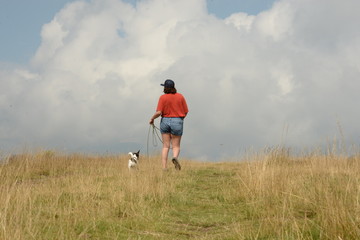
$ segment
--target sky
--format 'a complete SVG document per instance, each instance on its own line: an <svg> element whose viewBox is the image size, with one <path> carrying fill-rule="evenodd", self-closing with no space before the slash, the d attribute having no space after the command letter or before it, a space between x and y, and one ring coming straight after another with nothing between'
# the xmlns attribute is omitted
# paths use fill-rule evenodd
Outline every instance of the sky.
<svg viewBox="0 0 360 240"><path fill-rule="evenodd" d="M0 46L0 61L13 62L23 64L27 63L34 55L41 42L41 38L40 34L42 26L52 20L57 12L59 12L66 4L76 2L73 0L58 0L54 1L42 0L34 0L30 1L18 0L0 0L0 29L1 33ZM233 13L240 11L246 12L252 14L256 14L261 11L270 8L274 0L214 0L207 0L207 7L210 14L213 14L220 18L225 18ZM140 0L124 0L122 1L134 5Z"/></svg>
<svg viewBox="0 0 360 240"><path fill-rule="evenodd" d="M5 152L39 148L70 152L109 153L125 153L140 149L144 153L150 148L151 152L161 150L160 146L153 146L148 123L155 110L158 99L162 92L160 84L169 78L175 81L177 90L185 96L190 112L185 121L181 157L212 161L243 156L247 151L282 145L297 149L313 149L329 145L337 141L348 147L358 146L360 130L357 124L360 114L356 104L360 99L358 92L360 88L360 29L354 24L360 20L358 0L339 1L335 0L250 0L246 1L224 0L135 0L48 1L44 0L24 1L16 0L10 1L0 0L0 151ZM159 118L154 122L159 125Z"/></svg>

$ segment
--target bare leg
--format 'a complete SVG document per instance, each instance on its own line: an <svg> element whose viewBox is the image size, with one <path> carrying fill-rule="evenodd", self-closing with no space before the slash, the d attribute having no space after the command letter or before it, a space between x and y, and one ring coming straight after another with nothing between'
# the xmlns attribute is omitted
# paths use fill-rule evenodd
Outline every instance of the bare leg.
<svg viewBox="0 0 360 240"><path fill-rule="evenodd" d="M171 143L173 150L173 156L174 158L178 158L178 157L180 153L180 148L181 136L171 135Z"/></svg>
<svg viewBox="0 0 360 240"><path fill-rule="evenodd" d="M167 163L168 155L170 147L171 135L169 134L162 134L163 145L162 152L162 165L163 169L166 169L167 167Z"/></svg>
<svg viewBox="0 0 360 240"><path fill-rule="evenodd" d="M181 170L181 166L177 158L178 158L180 151L180 146L181 136L171 135L171 142L173 150L173 157L172 162L174 163L176 171L177 170Z"/></svg>

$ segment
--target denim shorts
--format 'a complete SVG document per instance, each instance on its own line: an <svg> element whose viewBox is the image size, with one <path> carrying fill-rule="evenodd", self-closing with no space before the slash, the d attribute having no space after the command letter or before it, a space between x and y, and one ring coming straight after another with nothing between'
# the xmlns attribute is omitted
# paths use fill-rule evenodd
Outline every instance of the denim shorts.
<svg viewBox="0 0 360 240"><path fill-rule="evenodd" d="M170 133L170 134L178 136L182 136L183 132L183 122L184 122L183 118L170 118L164 117L161 119L160 126L160 130L162 134Z"/></svg>

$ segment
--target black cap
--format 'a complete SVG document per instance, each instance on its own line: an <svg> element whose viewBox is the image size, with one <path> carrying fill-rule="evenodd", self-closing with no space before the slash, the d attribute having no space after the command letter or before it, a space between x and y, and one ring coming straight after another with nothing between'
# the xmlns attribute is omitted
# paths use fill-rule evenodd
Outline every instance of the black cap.
<svg viewBox="0 0 360 240"><path fill-rule="evenodd" d="M166 88L174 88L175 86L175 84L173 80L169 79L168 79L163 83L165 84L160 84L160 85L165 87Z"/></svg>

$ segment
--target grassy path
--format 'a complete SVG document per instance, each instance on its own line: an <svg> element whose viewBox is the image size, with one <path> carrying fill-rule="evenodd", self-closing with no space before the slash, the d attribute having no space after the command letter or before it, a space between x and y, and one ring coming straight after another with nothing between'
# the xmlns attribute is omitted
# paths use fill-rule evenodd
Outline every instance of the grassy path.
<svg viewBox="0 0 360 240"><path fill-rule="evenodd" d="M163 239L234 239L238 239L238 235L234 235L234 228L238 228L238 220L244 218L244 215L241 201L236 201L227 197L233 189L237 187L237 183L232 172L213 167L187 170L179 174L175 173L168 176L176 182L176 191L172 193L165 215L161 220L164 228L159 230L164 232L167 236Z"/></svg>

